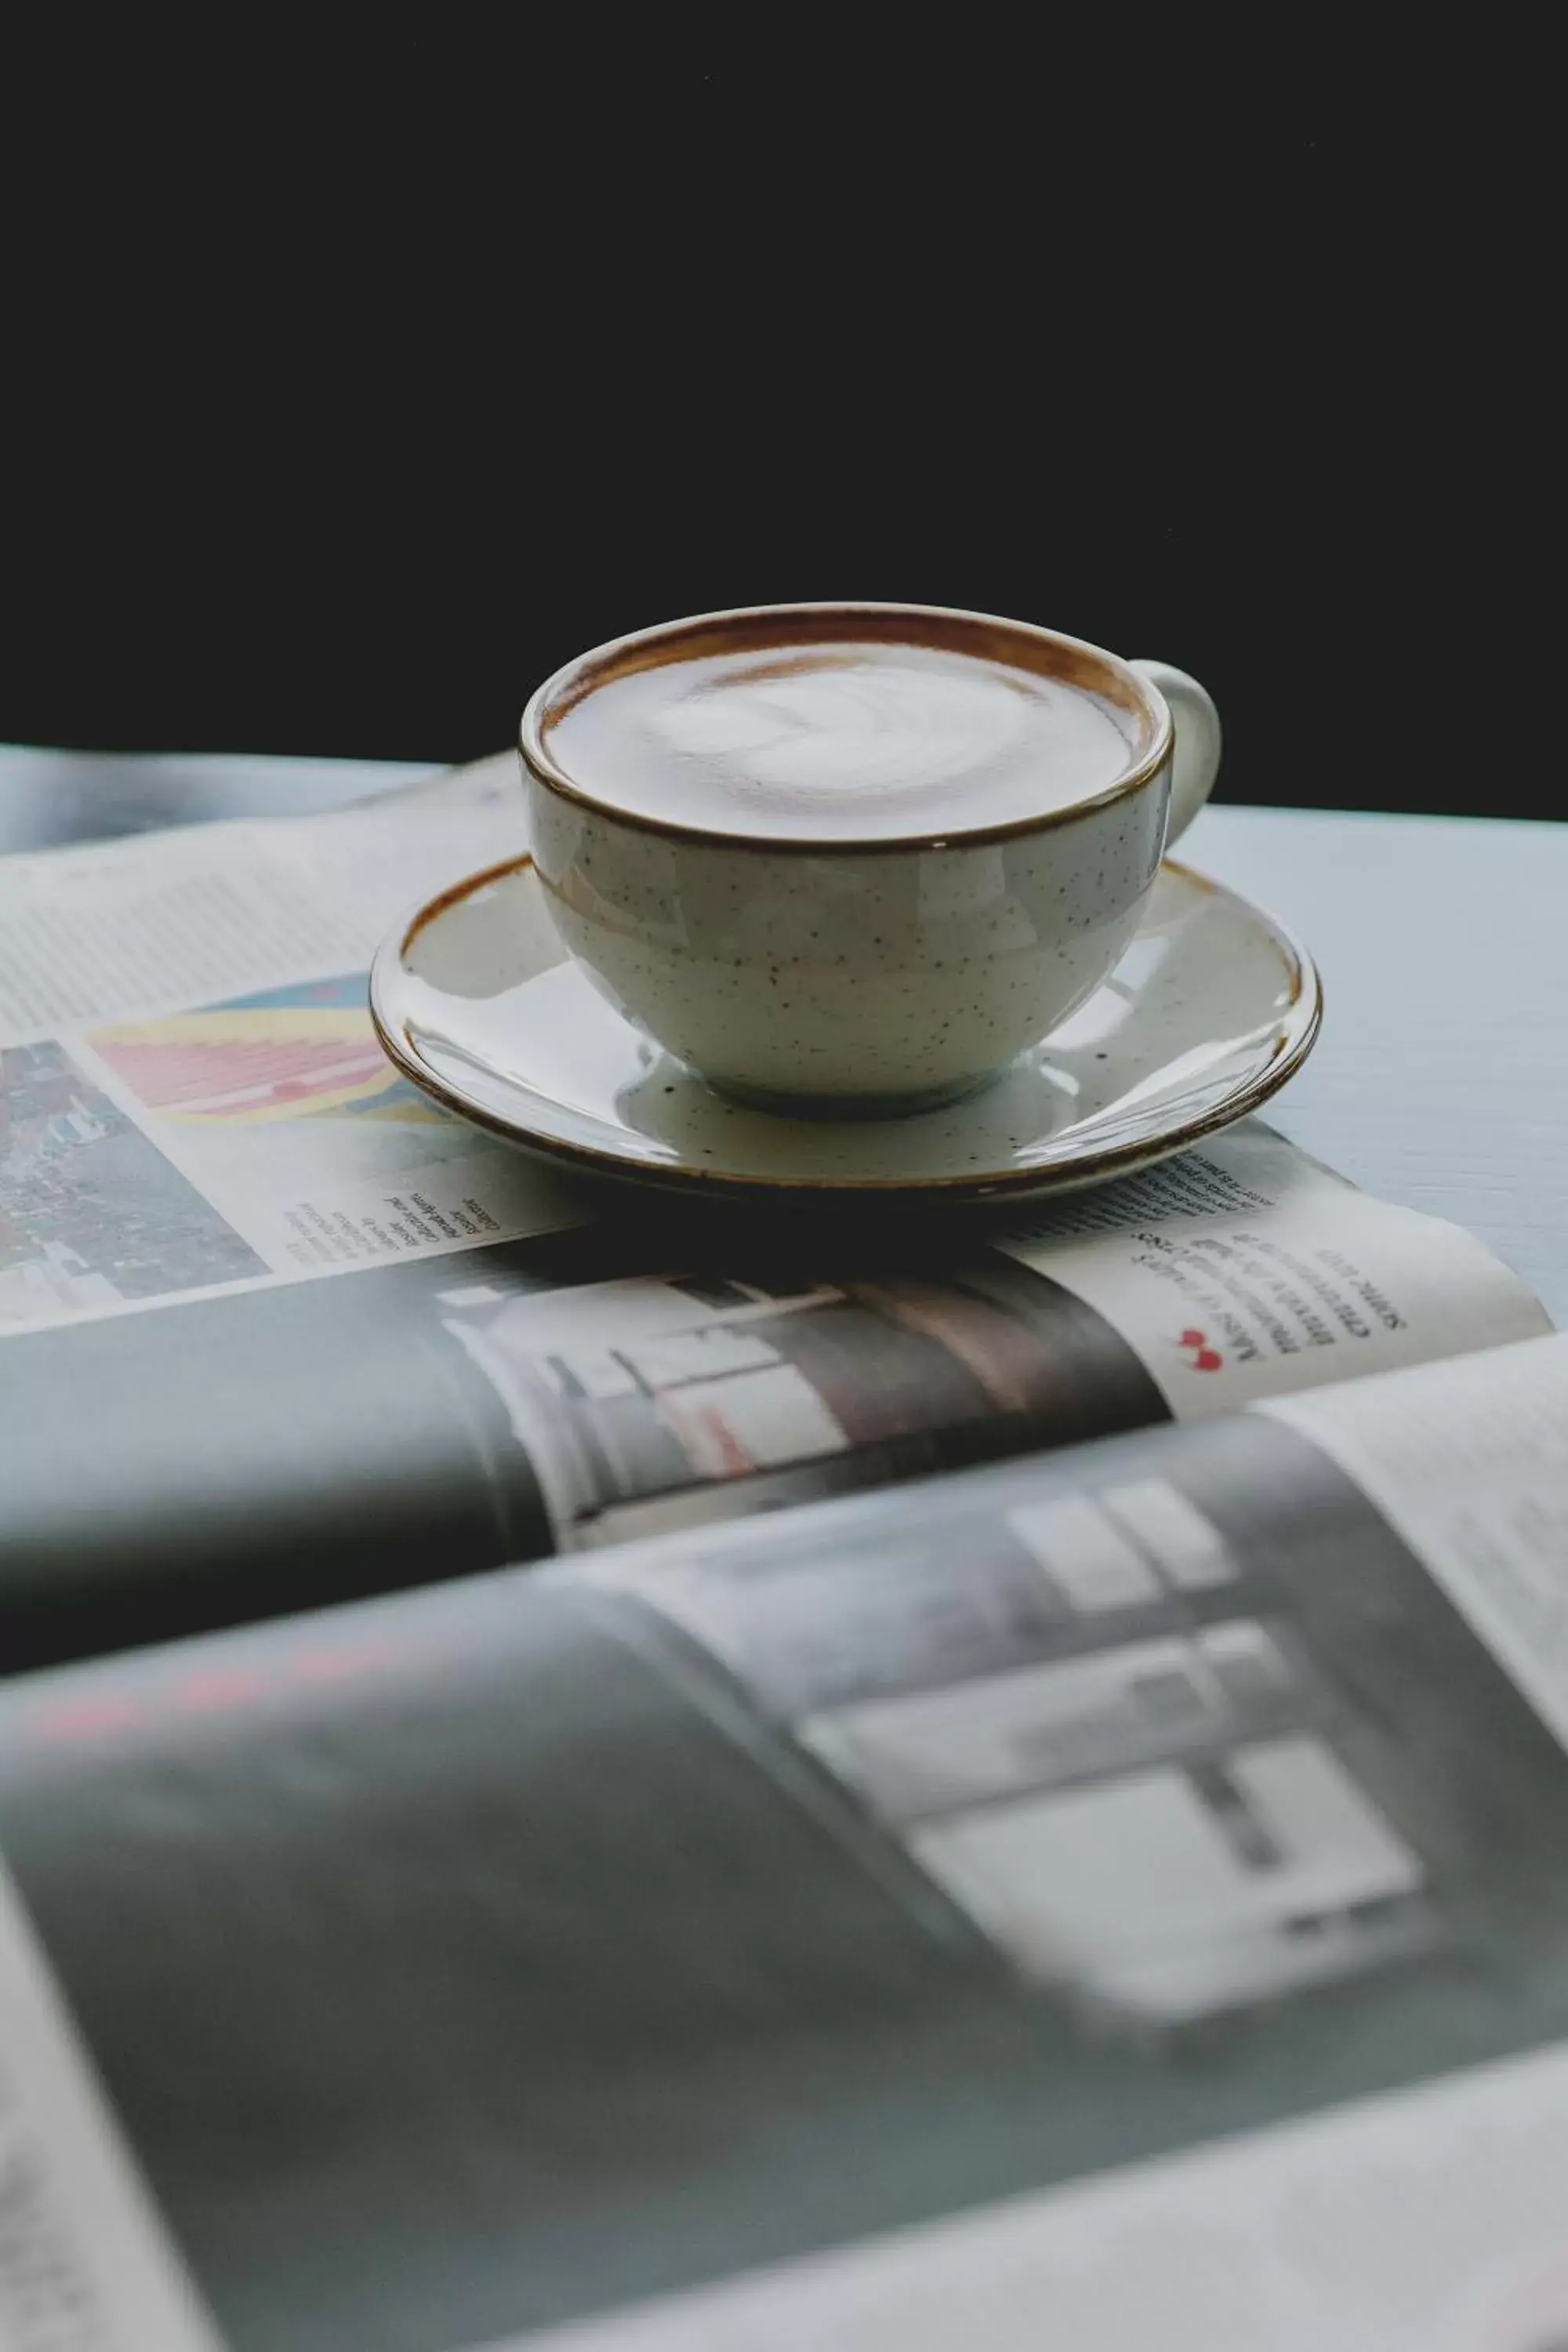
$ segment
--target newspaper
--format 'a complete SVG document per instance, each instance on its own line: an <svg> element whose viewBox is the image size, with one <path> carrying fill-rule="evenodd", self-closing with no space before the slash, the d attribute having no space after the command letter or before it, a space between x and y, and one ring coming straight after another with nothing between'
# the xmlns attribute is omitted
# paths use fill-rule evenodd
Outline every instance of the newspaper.
<svg viewBox="0 0 1568 2352"><path fill-rule="evenodd" d="M1543 1642L1568 1594L1568 1339L1550 1338L1055 1454L28 1677L0 1687L0 2126L10 2167L0 2254L6 2352L702 2352L1033 2350L1043 2336L1092 2352L1555 2352L1568 2320L1568 1651Z"/></svg>
<svg viewBox="0 0 1568 2352"><path fill-rule="evenodd" d="M0 2344L6 2352L223 2352L128 2153L0 1863Z"/></svg>
<svg viewBox="0 0 1568 2352"><path fill-rule="evenodd" d="M521 845L521 800L504 760L322 819L209 827L9 861L0 882L0 1444L9 1537L0 1564L11 1669L358 1593L728 1518L1159 1421L1215 1416L1258 1398L1502 1343L1545 1329L1538 1302L1470 1235L1362 1194L1254 1122L1163 1168L1026 1215L834 1230L820 1220L702 1215L589 1193L438 1109L384 1063L367 1018L365 968L382 932L423 895Z"/></svg>
<svg viewBox="0 0 1568 2352"><path fill-rule="evenodd" d="M1162 1169L1025 1215L889 1231L625 1213L435 1112L379 1059L363 1004L369 955L406 906L521 843L509 762L322 820L221 827L11 862L0 892L0 2352L783 2352L784 2346L1118 2352L1558 2352L1568 2341L1568 1349L1521 1283L1468 1234L1363 1194L1254 1121Z"/></svg>
<svg viewBox="0 0 1568 2352"><path fill-rule="evenodd" d="M374 1042L365 1004L367 962L392 919L443 881L522 847L521 805L510 762L486 761L445 780L336 814L304 821L214 824L0 863L0 1332L458 1246L477 1239L541 1231L579 1214L545 1173L435 1109L391 1070Z"/></svg>
<svg viewBox="0 0 1568 2352"><path fill-rule="evenodd" d="M558 1230L590 1214L582 1193L433 1105L389 1067L376 1046L364 1002L368 960L396 915L461 874L526 847L512 761L503 757L345 812L309 820L210 825L0 861L0 1335ZM1258 1131L1017 1228L1005 1246L1020 1265L1052 1271L1124 1332L1176 1412L1226 1410L1245 1389L1306 1384L1352 1368L1329 1351L1355 1342L1363 1370L1519 1335L1522 1288L1456 1230L1370 1202Z"/></svg>
<svg viewBox="0 0 1568 2352"><path fill-rule="evenodd" d="M1140 2168L1126 2178L1009 2205L811 2263L761 2284L713 2290L647 2315L491 2345L492 2352L946 2352L961 2342L987 2352L1028 2352L1055 2342L1079 2352L1557 2352L1568 2326L1568 2264L1561 2228L1561 2184L1568 2175L1568 2045L1272 2134Z"/></svg>

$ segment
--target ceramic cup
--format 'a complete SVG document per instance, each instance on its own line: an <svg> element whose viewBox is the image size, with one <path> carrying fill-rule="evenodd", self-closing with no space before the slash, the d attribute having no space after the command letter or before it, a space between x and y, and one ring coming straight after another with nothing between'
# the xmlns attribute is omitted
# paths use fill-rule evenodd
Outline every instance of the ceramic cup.
<svg viewBox="0 0 1568 2352"><path fill-rule="evenodd" d="M562 940L626 1020L727 1094L795 1115L864 1116L923 1108L976 1088L1058 1025L1108 977L1131 940L1164 851L1207 800L1219 763L1220 730L1213 701L1194 679L1161 663L1131 661L1040 626L940 608L877 603L751 607L666 625L606 644L565 665L535 691L521 719L521 747L538 873ZM816 647L826 642L930 647L1037 672L1098 698L1126 740L1125 764L1110 782L1064 805L1042 778L1039 812L973 827L949 822L932 836L812 837L808 832L740 833L619 805L561 764L555 722L589 695L642 668L736 650Z"/></svg>

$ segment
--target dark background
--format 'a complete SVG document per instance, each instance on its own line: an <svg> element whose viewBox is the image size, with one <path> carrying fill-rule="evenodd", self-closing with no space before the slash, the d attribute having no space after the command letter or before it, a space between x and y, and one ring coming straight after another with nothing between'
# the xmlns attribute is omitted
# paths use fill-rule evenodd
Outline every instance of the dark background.
<svg viewBox="0 0 1568 2352"><path fill-rule="evenodd" d="M1549 216L1551 146L1531 119L1541 57L1431 31L1376 56L1363 35L1285 16L1210 44L1175 20L946 10L923 35L902 15L852 47L848 18L584 15L569 37L519 15L411 10L360 20L356 35L242 13L169 31L86 19L0 36L8 117L0 390L0 741L448 759L500 749L537 678L588 642L684 611L778 597L887 594L1013 613L1193 668L1216 694L1228 728L1224 793L1243 800L1556 814L1538 751L1554 531L1536 410L1556 279L1535 226Z"/></svg>

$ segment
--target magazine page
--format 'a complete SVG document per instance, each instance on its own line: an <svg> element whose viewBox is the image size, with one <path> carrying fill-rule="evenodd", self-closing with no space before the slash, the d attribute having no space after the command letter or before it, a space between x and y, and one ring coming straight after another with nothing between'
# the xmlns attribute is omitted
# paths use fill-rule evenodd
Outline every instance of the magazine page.
<svg viewBox="0 0 1568 2352"><path fill-rule="evenodd" d="M0 1348L0 1429L6 1466L0 1657L7 1670L562 1551L594 1549L1176 1418L1210 1417L1249 1397L1541 1331L1545 1318L1523 1286L1468 1235L1363 1196L1256 1125L1022 1226L957 1221L847 1232L800 1220L696 1218L619 1196L602 1221L475 1248L433 1248L331 1280L272 1281L20 1334Z"/></svg>
<svg viewBox="0 0 1568 2352"><path fill-rule="evenodd" d="M1375 1380L1350 1399L1287 1400L1267 1409L1317 1444L1347 1473L1455 1598L1559 1738L1568 1746L1568 1346L1548 1339L1473 1361L1441 1363L1403 1381Z"/></svg>
<svg viewBox="0 0 1568 2352"><path fill-rule="evenodd" d="M1002 1223L972 1214L861 1220L683 1210L627 1187L583 1191L433 1107L384 1061L364 1005L365 966L380 932L420 893L519 846L521 801L507 759L331 816L284 823L209 826L0 864L0 1451L6 1541L0 1554L0 1670L755 1511L1166 1419L1218 1414L1248 1399L1523 1337L1546 1322L1522 1285L1469 1236L1362 1195L1255 1122L1139 1178Z"/></svg>
<svg viewBox="0 0 1568 2352"><path fill-rule="evenodd" d="M618 1223L646 1206L635 1190L590 1194L440 1110L394 1072L377 1048L365 1005L366 969L376 944L399 914L444 882L524 848L524 809L510 753L327 816L204 825L0 861L0 1337L330 1274L371 1268L580 1224L607 1202ZM1521 1336L1523 1290L1462 1235L1368 1202L1255 1127L1180 1163L1016 1223L1002 1244L1016 1264L1063 1279L1135 1348L1172 1412L1215 1412L1259 1392L1361 1370ZM947 1220L942 1250L975 1219Z"/></svg>
<svg viewBox="0 0 1568 2352"><path fill-rule="evenodd" d="M1076 2352L1551 2352L1568 2315L1560 2187L1568 2159L1568 1756L1557 1730L1568 1660L1522 1690L1503 1660L1494 1559L1516 1556L1521 1609L1568 1601L1566 1556L1528 1533L1568 1514L1561 1426L1568 1339L1545 1339L1492 1358L1516 1444L1500 1472L1478 1431L1472 1367L1457 1364L900 1488L16 1679L0 1689L0 1837L14 1913L6 2026L51 2004L24 2111L32 2167L81 2236L74 2138L99 2116L95 2179L112 2178L126 2263L195 2305L228 2352L505 2352L535 2343L622 2352L1037 2347L1044 2320ZM1419 1448L1463 1456L1429 1560L1414 1513ZM1352 1443L1385 1466L1363 1487Z"/></svg>
<svg viewBox="0 0 1568 2352"><path fill-rule="evenodd" d="M423 786L310 820L214 824L0 861L0 1338L43 1325L125 1311L192 1293L241 1288L560 1226L584 1213L545 1172L435 1108L394 1073L374 1042L365 1002L369 959L396 916L445 881L521 849L524 816L511 761L485 761Z"/></svg>
<svg viewBox="0 0 1568 2352"><path fill-rule="evenodd" d="M224 2352L151 2202L0 1863L0 2344L6 2352Z"/></svg>

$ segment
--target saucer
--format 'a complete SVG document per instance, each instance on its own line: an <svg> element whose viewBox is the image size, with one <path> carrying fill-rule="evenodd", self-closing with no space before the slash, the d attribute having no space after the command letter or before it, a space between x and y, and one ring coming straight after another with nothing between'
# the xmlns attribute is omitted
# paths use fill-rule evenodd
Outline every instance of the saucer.
<svg viewBox="0 0 1568 2352"><path fill-rule="evenodd" d="M739 1196L804 1191L836 1196L979 1201L1048 1194L1123 1175L1179 1151L1257 1109L1300 1066L1319 1033L1322 994L1312 961L1284 929L1244 898L1173 861L1162 866L1136 935L1110 978L1073 1017L989 1085L959 1103L909 1116L851 1120L784 1117L728 1101L635 1031L600 995L558 940L529 857L480 872L433 899L384 940L371 975L371 1012L384 1051L404 1074L440 1105L525 1150L586 1172Z"/></svg>

